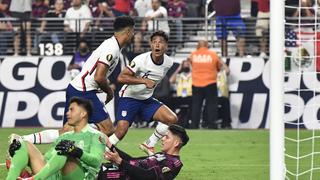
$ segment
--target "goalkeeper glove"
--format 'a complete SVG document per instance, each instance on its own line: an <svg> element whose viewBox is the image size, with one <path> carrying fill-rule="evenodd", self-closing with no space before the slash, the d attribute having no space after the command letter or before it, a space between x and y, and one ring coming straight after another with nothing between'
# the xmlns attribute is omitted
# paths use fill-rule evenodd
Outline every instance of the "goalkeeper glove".
<svg viewBox="0 0 320 180"><path fill-rule="evenodd" d="M9 150L8 150L11 157L13 157L15 153L16 150L20 149L21 145L21 144L18 140L14 139L10 145L9 148Z"/></svg>
<svg viewBox="0 0 320 180"><path fill-rule="evenodd" d="M55 149L58 153L58 155L61 155L70 156L74 158L78 158L80 159L83 153L82 149L79 148L74 145L75 142L74 141L66 140L62 140L56 145Z"/></svg>

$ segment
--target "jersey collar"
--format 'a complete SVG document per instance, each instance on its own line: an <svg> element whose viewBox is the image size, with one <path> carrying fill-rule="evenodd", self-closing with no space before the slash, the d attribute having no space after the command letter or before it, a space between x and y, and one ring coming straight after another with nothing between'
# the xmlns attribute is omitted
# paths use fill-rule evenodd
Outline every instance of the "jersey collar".
<svg viewBox="0 0 320 180"><path fill-rule="evenodd" d="M164 56L163 54L162 62L160 64L156 63L152 57L152 53L150 53L150 56L153 63L158 66L162 65L164 62Z"/></svg>

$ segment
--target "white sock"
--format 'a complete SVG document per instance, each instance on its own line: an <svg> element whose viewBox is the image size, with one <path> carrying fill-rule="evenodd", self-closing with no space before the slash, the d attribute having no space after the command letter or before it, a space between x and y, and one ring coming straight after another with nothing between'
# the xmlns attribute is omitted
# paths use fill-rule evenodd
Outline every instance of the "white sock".
<svg viewBox="0 0 320 180"><path fill-rule="evenodd" d="M47 130L46 130L31 134L22 136L24 140L25 140L31 143L36 144L48 144L54 142L59 136L59 130L51 129Z"/></svg>
<svg viewBox="0 0 320 180"><path fill-rule="evenodd" d="M157 124L155 131L153 133L145 143L150 147L154 147L157 142L167 133L168 129L169 126L165 124L158 122L158 126Z"/></svg>
<svg viewBox="0 0 320 180"><path fill-rule="evenodd" d="M110 143L114 145L115 145L120 141L115 134L112 134L109 138Z"/></svg>

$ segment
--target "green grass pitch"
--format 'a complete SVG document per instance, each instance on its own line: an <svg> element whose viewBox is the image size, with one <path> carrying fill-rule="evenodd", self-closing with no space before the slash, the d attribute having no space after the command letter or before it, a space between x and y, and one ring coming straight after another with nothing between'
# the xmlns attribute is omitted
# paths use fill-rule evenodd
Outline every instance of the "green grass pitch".
<svg viewBox="0 0 320 180"><path fill-rule="evenodd" d="M176 179L179 180L269 180L269 135L267 130L187 130L191 140L184 148L181 153L181 158L184 165L181 172ZM151 129L130 129L124 140L117 146L134 156L140 156L144 155L138 148L138 144L147 138L154 131ZM35 128L20 128L10 129L0 128L0 162L1 164L5 162L6 152L8 146L7 137L12 133L20 134L25 134L42 130ZM0 165L0 180L5 179L7 172L4 165ZM49 147L46 145L40 145L39 148L43 152Z"/></svg>

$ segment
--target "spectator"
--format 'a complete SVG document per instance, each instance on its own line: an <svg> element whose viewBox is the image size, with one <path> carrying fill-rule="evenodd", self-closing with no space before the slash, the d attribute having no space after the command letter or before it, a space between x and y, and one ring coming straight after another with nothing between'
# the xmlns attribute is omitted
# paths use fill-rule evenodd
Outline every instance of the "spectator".
<svg viewBox="0 0 320 180"><path fill-rule="evenodd" d="M203 115L207 117L208 129L217 129L217 122L216 122L218 114L217 109L218 102L217 95L217 74L220 69L221 65L227 66L219 60L219 58L215 52L208 49L208 41L199 41L197 50L191 53L190 59L192 68L192 119L191 128L195 129L199 128L199 124L201 115L201 111L204 99L205 99L206 103L204 108L206 109L206 114Z"/></svg>
<svg viewBox="0 0 320 180"><path fill-rule="evenodd" d="M87 41L83 40L80 40L78 49L73 56L73 58L69 66L68 65L68 70L74 69L78 69L80 72L83 66L83 65L90 56L91 55L91 51L89 46L88 45Z"/></svg>
<svg viewBox="0 0 320 180"><path fill-rule="evenodd" d="M114 17L114 15L112 11L112 9L105 0L91 0L89 3L89 8L90 8L94 18L96 18L96 19L94 23L94 29L96 32L97 30L99 34L101 31L104 36L106 34L104 33L108 30L105 28L112 27L112 25L113 21L104 19L108 17ZM111 36L113 34L108 34L107 37Z"/></svg>
<svg viewBox="0 0 320 180"><path fill-rule="evenodd" d="M190 61L188 60L184 60L175 71L170 78L170 83L175 84L176 93L176 97L172 100L175 103L172 105L175 109L177 108L181 110L177 113L178 119L178 123L182 126L186 128L189 128L189 121L191 113L192 99L192 79Z"/></svg>
<svg viewBox="0 0 320 180"><path fill-rule="evenodd" d="M40 23L41 21L37 19L45 17L48 12L48 7L45 3L44 0L35 0L32 5L32 21L31 32L40 32ZM33 46L32 53L34 54L37 52L39 39L38 33L36 34L31 34L34 36L33 39Z"/></svg>
<svg viewBox="0 0 320 180"><path fill-rule="evenodd" d="M138 16L139 17L145 17L146 12L151 9L152 9L151 4L151 0L136 0L134 6L135 10L136 9Z"/></svg>
<svg viewBox="0 0 320 180"><path fill-rule="evenodd" d="M170 29L168 23L167 16L168 18L167 10L165 7L161 6L161 4L160 0L152 0L152 9L148 10L146 13L145 17L145 21L143 21L142 29L151 32L158 30L162 30L163 31L169 36L170 32ZM156 20L157 18L161 18L160 20Z"/></svg>
<svg viewBox="0 0 320 180"><path fill-rule="evenodd" d="M53 11L49 11L49 13L44 17L48 18L48 20L44 20L41 22L41 26L39 31L40 33L37 44L44 42L48 42L56 44L56 43L60 43L62 42L63 34L63 28L64 24L63 23L63 19L65 16L63 0L56 0ZM50 18L55 18L54 20L50 20Z"/></svg>
<svg viewBox="0 0 320 180"><path fill-rule="evenodd" d="M267 36L268 38L269 20L270 4L269 0L258 0L258 18L256 24L256 36L259 37L260 45L260 57L266 58L267 56L267 45L268 41Z"/></svg>
<svg viewBox="0 0 320 180"><path fill-rule="evenodd" d="M183 21L179 18L181 18L185 17L187 10L186 4L184 0L173 0L168 2L168 10L169 16L175 18L175 20L173 20L173 24L175 25L176 33L176 38L178 42L178 44L177 48L181 48L182 47L183 37Z"/></svg>
<svg viewBox="0 0 320 180"><path fill-rule="evenodd" d="M107 151L105 158L113 163L117 167L115 168L109 163L108 165L101 168L102 169L99 174L98 180L107 179L110 177L114 177L114 175L119 175L119 179L137 179L152 180L161 179L170 180L175 178L179 173L183 165L180 159L180 152L183 146L187 144L189 140L187 133L183 127L176 125L172 125L168 127L168 132L162 139L162 145L161 152L145 157L140 157L134 158L117 148L113 145L107 140L107 145L111 151Z"/></svg>
<svg viewBox="0 0 320 180"><path fill-rule="evenodd" d="M90 18L92 18L92 14L91 14L90 10L87 5L81 4L81 0L73 0L72 3L72 7L69 8L66 13L65 18L66 18L64 22L66 32L79 32L81 33L81 37L83 37L85 33L89 31L90 24L91 22ZM79 20L74 20L77 19Z"/></svg>
<svg viewBox="0 0 320 180"><path fill-rule="evenodd" d="M30 32L31 26L31 18L32 4L32 0L11 0L10 6L9 9L11 16L18 19L20 21L15 21L15 23L13 23L14 27L15 34L14 43L14 55L18 55L20 52L20 46L22 47L21 50L28 55L31 55L31 36Z"/></svg>
<svg viewBox="0 0 320 180"><path fill-rule="evenodd" d="M245 54L245 38L244 40L246 28L240 14L241 12L241 7L240 0L215 0L214 3L214 7L216 11L216 34L221 43L222 52L222 56L228 56L227 49L227 44L228 30L232 30L234 36L236 37L237 41L237 47L238 55L242 58Z"/></svg>
<svg viewBox="0 0 320 180"><path fill-rule="evenodd" d="M228 75L230 71L228 67L229 66L223 66L219 72L217 77L218 97L218 107L219 105L218 111L219 117L222 119L221 128L226 129L231 129L231 117L230 110L229 91L227 79L227 75Z"/></svg>
<svg viewBox="0 0 320 180"><path fill-rule="evenodd" d="M250 11L251 17L257 17L258 13L258 1L260 0L251 0L251 7Z"/></svg>
<svg viewBox="0 0 320 180"><path fill-rule="evenodd" d="M6 54L10 44L13 40L13 36L14 34L12 28L12 23L11 25L10 21L0 21L0 42L1 40L0 47L0 55L4 55ZM3 14L0 10L0 18L5 18L6 16L4 12Z"/></svg>
<svg viewBox="0 0 320 180"><path fill-rule="evenodd" d="M71 79L74 79L80 72L84 64L89 57L90 57L91 53L92 53L88 44L84 39L81 39L79 43L78 49L74 54L69 66L68 65L68 69Z"/></svg>
<svg viewBox="0 0 320 180"><path fill-rule="evenodd" d="M113 13L116 17L125 15L129 15L133 9L133 3L132 5L131 0L115 0L114 3L113 8L112 6Z"/></svg>
<svg viewBox="0 0 320 180"><path fill-rule="evenodd" d="M13 42L13 35L14 35L11 22L9 21L0 21L0 55L5 55L10 48L9 44L13 44L9 42ZM2 0L4 1L0 1L0 18L6 18L7 16L7 12L10 2L7 0Z"/></svg>

